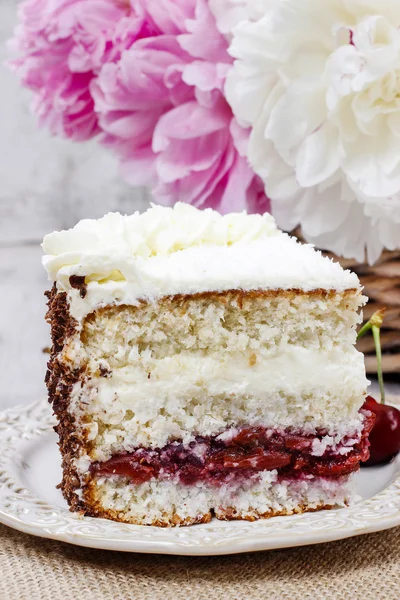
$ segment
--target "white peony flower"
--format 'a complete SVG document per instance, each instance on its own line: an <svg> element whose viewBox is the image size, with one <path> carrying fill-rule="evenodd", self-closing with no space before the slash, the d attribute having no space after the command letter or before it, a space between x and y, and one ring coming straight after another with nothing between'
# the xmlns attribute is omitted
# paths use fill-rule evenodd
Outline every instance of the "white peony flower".
<svg viewBox="0 0 400 600"><path fill-rule="evenodd" d="M400 0L270 0L261 17L254 22L250 16L236 27L230 51L237 60L228 78L226 89L228 99L239 122L252 128L248 152L251 165L264 180L266 191L272 201L272 210L280 227L289 230L300 224L307 240L342 255L364 261L366 250L369 262L375 262L385 247L392 250L400 247Z"/></svg>
<svg viewBox="0 0 400 600"><path fill-rule="evenodd" d="M229 38L232 36L232 32L236 25L243 21L260 19L265 14L266 9L271 5L271 0L209 0L210 9L216 20L218 30L223 34Z"/></svg>

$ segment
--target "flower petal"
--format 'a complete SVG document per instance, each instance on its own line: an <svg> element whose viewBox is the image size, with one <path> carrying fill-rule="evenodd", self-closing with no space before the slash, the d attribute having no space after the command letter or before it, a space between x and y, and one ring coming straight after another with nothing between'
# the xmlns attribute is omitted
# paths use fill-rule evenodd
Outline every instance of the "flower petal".
<svg viewBox="0 0 400 600"><path fill-rule="evenodd" d="M302 187L310 187L318 184L330 177L340 168L340 161L337 130L332 124L325 122L322 126L317 129L313 134L309 135L300 147L296 161L296 176L299 183Z"/></svg>
<svg viewBox="0 0 400 600"><path fill-rule="evenodd" d="M224 105L220 105L217 110L212 112L194 102L189 102L185 104L169 111L160 119L155 130L153 140L153 149L156 153L164 150L168 147L170 138L184 140L202 137L215 132L224 128L226 124L226 120L229 116Z"/></svg>

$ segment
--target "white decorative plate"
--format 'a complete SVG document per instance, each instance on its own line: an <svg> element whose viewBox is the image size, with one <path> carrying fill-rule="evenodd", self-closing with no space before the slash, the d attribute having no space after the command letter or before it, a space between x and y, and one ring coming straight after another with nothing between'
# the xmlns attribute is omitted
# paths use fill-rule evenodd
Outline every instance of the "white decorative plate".
<svg viewBox="0 0 400 600"><path fill-rule="evenodd" d="M257 522L223 522L215 520L210 523L183 528L164 529L123 524L101 519L82 517L69 511L56 485L61 479L61 469L55 434L52 429L54 422L49 405L44 400L30 406L6 411L0 414L0 522L21 531L38 536L59 540L83 546L123 551L185 555L214 555L280 548L325 542L386 529L400 524L400 454L390 465L362 470L357 476L358 492L362 498L354 507L285 517L279 517Z"/></svg>

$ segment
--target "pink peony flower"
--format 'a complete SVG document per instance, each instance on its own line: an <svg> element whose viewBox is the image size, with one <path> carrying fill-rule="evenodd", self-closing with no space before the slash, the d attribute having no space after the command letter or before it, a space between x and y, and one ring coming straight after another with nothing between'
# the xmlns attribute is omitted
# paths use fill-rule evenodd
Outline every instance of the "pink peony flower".
<svg viewBox="0 0 400 600"><path fill-rule="evenodd" d="M86 140L99 133L101 143L112 150L120 160L122 174L132 185L150 185L156 201L166 204L183 201L202 207L210 206L225 212L247 208L250 212L264 212L270 208L261 181L252 171L246 159L248 131L238 125L224 96L225 80L233 62L227 51L227 38L219 31L208 0L26 0L20 7L20 25L16 30L13 46L20 56L12 64L23 84L34 92L34 109L41 123L57 134L77 140ZM213 6L223 0L213 0Z"/></svg>
<svg viewBox="0 0 400 600"><path fill-rule="evenodd" d="M99 129L93 101L89 89L90 83L105 61L118 59L123 48L129 46L136 38L149 34L142 11L132 9L127 2L111 0L28 0L19 7L20 24L17 28L11 47L22 55L10 63L21 78L23 84L34 92L34 111L39 117L40 124L48 127L55 134L78 140L85 140L98 133ZM126 19L129 13L129 25Z"/></svg>
<svg viewBox="0 0 400 600"><path fill-rule="evenodd" d="M186 23L187 19L191 19L194 13L194 8L196 0L131 0L132 3L140 5L146 16L146 20L157 30L165 34L176 35L186 31Z"/></svg>
<svg viewBox="0 0 400 600"><path fill-rule="evenodd" d="M196 99L171 109L160 118L154 132L152 148L156 155L155 161L157 180L153 193L158 202L169 205L177 201L185 201L202 208L213 207L223 213L245 209L260 210L259 201L264 197L262 184L249 167L246 158L238 152L236 143L240 144L247 133L233 120L231 111L220 91L214 89L217 93L206 95L216 77L211 75L209 79L199 77L202 87L197 89Z"/></svg>
<svg viewBox="0 0 400 600"><path fill-rule="evenodd" d="M155 154L152 149L152 137L159 118L174 105L178 105L193 96L193 92L182 80L181 74L187 58L173 35L159 35L161 36L139 40L128 50L123 53L119 62L115 64L111 63L104 65L97 79L92 82L91 90L99 116L99 123L105 134L102 138L103 144L112 149L120 158L122 173L125 179L134 185L150 185L156 177Z"/></svg>
<svg viewBox="0 0 400 600"><path fill-rule="evenodd" d="M167 0L141 1L154 26L166 30L160 35L136 41L122 54L120 62L104 65L91 88L103 132L102 143L113 150L120 159L123 175L130 183L150 185L156 202L172 205L176 201L188 202L200 207L213 207L223 212L247 209L251 212L264 212L269 209L269 202L265 196L261 181L247 164L246 151L248 133L237 124L224 97L224 82L233 61L227 53L227 41L217 30L214 18L205 0Z"/></svg>

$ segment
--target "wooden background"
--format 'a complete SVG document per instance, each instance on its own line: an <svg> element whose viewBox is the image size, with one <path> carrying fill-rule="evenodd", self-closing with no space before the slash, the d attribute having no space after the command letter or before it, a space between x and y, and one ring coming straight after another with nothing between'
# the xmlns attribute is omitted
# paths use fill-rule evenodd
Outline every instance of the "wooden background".
<svg viewBox="0 0 400 600"><path fill-rule="evenodd" d="M45 393L43 381L47 356L42 350L49 344L49 331L44 321L45 305L44 292L49 286L42 268L40 243L45 233L72 226L82 217L97 217L112 209L128 213L148 206L149 198L145 191L132 189L119 178L116 165L111 156L94 143L76 144L52 138L44 131L39 131L29 111L29 93L21 91L15 77L3 64L7 56L5 41L9 38L16 23L16 0L0 0L0 205L0 408L32 402Z"/></svg>

